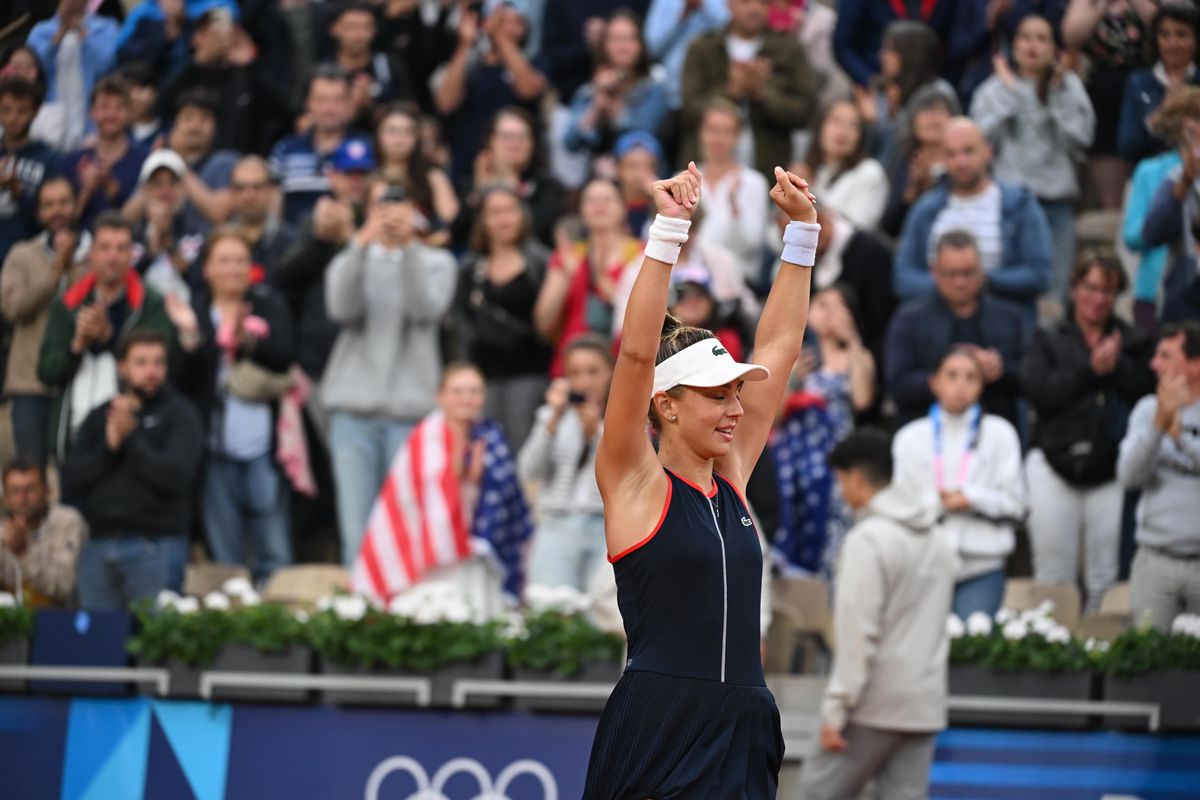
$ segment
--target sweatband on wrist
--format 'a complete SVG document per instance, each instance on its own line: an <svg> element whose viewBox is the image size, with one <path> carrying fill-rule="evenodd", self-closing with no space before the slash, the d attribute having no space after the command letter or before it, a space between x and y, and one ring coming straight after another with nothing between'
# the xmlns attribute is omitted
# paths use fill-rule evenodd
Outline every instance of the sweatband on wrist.
<svg viewBox="0 0 1200 800"><path fill-rule="evenodd" d="M815 259L819 232L821 228L820 224L797 221L790 221L783 234L784 245L781 260L788 263L811 268L815 263Z"/></svg>
<svg viewBox="0 0 1200 800"><path fill-rule="evenodd" d="M670 218L658 214L648 232L648 240L644 250L644 256L673 266L677 261L682 244L688 240L688 234L691 224L690 220Z"/></svg>

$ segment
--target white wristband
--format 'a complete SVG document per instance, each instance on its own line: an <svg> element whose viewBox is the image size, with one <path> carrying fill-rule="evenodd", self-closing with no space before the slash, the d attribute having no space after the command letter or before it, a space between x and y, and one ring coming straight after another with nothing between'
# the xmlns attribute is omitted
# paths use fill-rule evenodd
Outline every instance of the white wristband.
<svg viewBox="0 0 1200 800"><path fill-rule="evenodd" d="M677 219L665 217L659 214L648 231L648 240L644 249L644 256L673 266L677 261L682 244L688 240L688 234L691 224L690 220Z"/></svg>
<svg viewBox="0 0 1200 800"><path fill-rule="evenodd" d="M820 224L798 221L790 221L783 234L784 245L781 260L788 263L811 268L815 263L818 235L821 228Z"/></svg>

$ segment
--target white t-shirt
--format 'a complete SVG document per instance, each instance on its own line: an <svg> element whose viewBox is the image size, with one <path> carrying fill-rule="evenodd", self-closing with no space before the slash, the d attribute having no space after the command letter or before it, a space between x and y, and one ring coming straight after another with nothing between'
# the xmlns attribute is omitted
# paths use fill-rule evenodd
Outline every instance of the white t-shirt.
<svg viewBox="0 0 1200 800"><path fill-rule="evenodd" d="M968 231L974 236L978 244L981 263L985 272L995 269L1002 263L1003 255L1001 224L1001 192L998 184L992 181L982 193L969 197L959 197L951 194L947 204L935 219L927 247L928 264L935 260L937 242L944 233L959 229Z"/></svg>

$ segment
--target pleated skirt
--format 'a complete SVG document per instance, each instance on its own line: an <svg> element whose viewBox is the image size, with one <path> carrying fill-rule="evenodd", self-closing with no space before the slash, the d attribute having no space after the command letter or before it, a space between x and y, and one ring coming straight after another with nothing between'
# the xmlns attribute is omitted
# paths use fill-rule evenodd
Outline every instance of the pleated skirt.
<svg viewBox="0 0 1200 800"><path fill-rule="evenodd" d="M741 686L641 671L627 671L616 685L600 719L591 754L583 799L591 800L774 800L784 748L779 713L772 693L765 687Z"/></svg>

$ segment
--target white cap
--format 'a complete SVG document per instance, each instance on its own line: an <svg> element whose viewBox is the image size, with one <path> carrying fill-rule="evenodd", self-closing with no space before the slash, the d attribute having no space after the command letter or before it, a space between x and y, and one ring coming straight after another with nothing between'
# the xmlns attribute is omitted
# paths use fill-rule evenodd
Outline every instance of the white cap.
<svg viewBox="0 0 1200 800"><path fill-rule="evenodd" d="M722 386L738 379L750 381L766 380L771 372L764 366L736 362L716 338L707 338L688 347L666 359L655 367L653 394L666 391L677 386L711 387Z"/></svg>
<svg viewBox="0 0 1200 800"><path fill-rule="evenodd" d="M188 168L182 157L174 151L169 149L159 149L151 152L144 161L140 171L139 184L145 184L156 171L164 168L169 170L181 179L187 174Z"/></svg>

